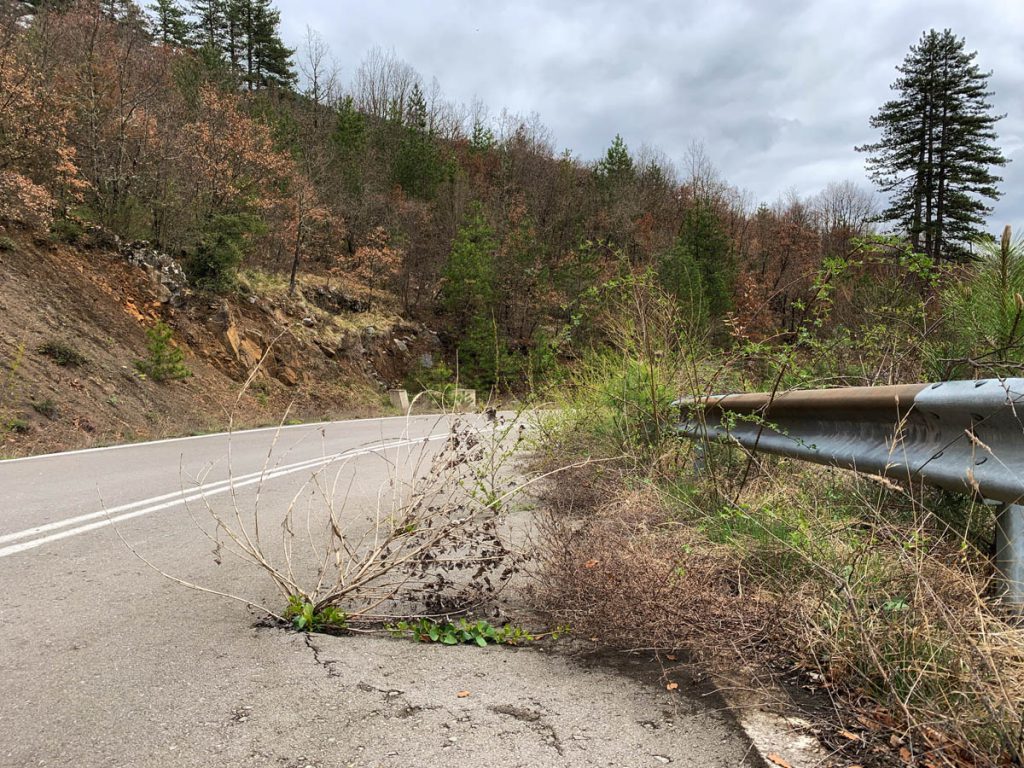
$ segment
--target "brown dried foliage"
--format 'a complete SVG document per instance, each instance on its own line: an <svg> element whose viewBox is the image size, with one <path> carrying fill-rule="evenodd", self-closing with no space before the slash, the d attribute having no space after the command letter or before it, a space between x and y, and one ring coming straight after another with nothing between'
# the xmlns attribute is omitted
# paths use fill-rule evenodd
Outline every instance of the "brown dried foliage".
<svg viewBox="0 0 1024 768"><path fill-rule="evenodd" d="M779 601L749 585L743 564L733 549L713 544L694 530L671 518L657 490L614 491L615 482L607 483L603 493L581 496L576 490L582 483L595 487L595 465L574 472L559 474L544 494L545 513L540 516L538 540L548 542L539 555L538 603L552 613L558 623L570 624L578 637L594 638L604 645L621 648L679 648L707 658L721 651L726 637L750 651L779 626Z"/></svg>

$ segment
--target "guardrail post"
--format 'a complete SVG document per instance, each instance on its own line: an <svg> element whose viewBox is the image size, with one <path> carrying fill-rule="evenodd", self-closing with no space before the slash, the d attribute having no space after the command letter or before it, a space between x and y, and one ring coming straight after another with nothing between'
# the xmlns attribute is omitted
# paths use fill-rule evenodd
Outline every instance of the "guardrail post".
<svg viewBox="0 0 1024 768"><path fill-rule="evenodd" d="M1017 504L1003 504L996 515L996 569L1004 584L1003 602L1017 609L1024 608L1024 506Z"/></svg>

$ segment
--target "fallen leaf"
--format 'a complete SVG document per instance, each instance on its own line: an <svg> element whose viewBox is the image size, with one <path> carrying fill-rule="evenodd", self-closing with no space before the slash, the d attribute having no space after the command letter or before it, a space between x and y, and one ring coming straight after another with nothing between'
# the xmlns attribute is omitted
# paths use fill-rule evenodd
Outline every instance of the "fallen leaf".
<svg viewBox="0 0 1024 768"><path fill-rule="evenodd" d="M470 696L470 691L466 690L465 690L457 692L457 697L460 698L465 698L469 696Z"/></svg>
<svg viewBox="0 0 1024 768"><path fill-rule="evenodd" d="M666 689L670 691L675 690L679 687L677 682L670 682L666 685Z"/></svg>
<svg viewBox="0 0 1024 768"><path fill-rule="evenodd" d="M879 724L859 714L856 718L861 724L870 730L875 731L879 730Z"/></svg>
<svg viewBox="0 0 1024 768"><path fill-rule="evenodd" d="M666 658L671 661L675 661L677 660L677 656L670 654L666 654Z"/></svg>
<svg viewBox="0 0 1024 768"><path fill-rule="evenodd" d="M861 739L858 735L847 730L840 730L838 734L851 741L858 741Z"/></svg>
<svg viewBox="0 0 1024 768"><path fill-rule="evenodd" d="M911 761L912 757L911 753L909 749L905 747L900 747L899 754L902 761L909 764Z"/></svg>
<svg viewBox="0 0 1024 768"><path fill-rule="evenodd" d="M767 760L777 765L781 768L792 768L791 764L783 758L777 754L773 753L767 755Z"/></svg>
<svg viewBox="0 0 1024 768"><path fill-rule="evenodd" d="M590 559L584 563L584 567L588 569L592 569L600 562L596 559Z"/></svg>

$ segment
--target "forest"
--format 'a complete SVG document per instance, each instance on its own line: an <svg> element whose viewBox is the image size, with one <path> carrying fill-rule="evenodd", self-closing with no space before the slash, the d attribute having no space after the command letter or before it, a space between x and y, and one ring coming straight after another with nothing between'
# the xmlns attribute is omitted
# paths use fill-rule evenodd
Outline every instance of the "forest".
<svg viewBox="0 0 1024 768"><path fill-rule="evenodd" d="M130 2L40 2L36 7L6 0L0 35L0 130L5 138L0 156L4 224L73 239L80 228L95 224L125 240L146 240L184 262L192 283L211 292L229 292L239 268L252 267L290 275L335 274L387 296L401 313L437 325L463 380L477 387L521 391L571 354L584 297L612 278L651 270L665 290L692 309L719 342L793 338L824 264L854 256L857 272L914 278L896 264L907 256L897 246L874 240L876 207L868 190L840 180L808 199L792 194L771 204L759 204L721 178L699 144L692 146L681 172L654 148L629 149L619 136L610 136L606 155L591 163L559 151L537 115L491 114L485 104L457 105L391 51L371 48L349 83L342 83L324 42L312 31L299 51L287 50L277 33L278 13L266 0L195 3L187 10L167 0L146 11ZM886 373L862 371L865 381L888 380Z"/></svg>

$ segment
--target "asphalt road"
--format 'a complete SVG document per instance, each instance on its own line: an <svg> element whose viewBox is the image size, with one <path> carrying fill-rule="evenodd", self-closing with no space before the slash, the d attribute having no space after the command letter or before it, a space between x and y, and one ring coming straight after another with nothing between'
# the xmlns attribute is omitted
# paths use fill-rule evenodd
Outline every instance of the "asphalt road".
<svg viewBox="0 0 1024 768"><path fill-rule="evenodd" d="M0 766L269 766L289 768L349 766L552 765L652 766L674 763L720 766L758 765L759 759L733 718L703 692L684 684L673 693L636 671L533 649L424 646L385 637L304 635L256 624L257 615L242 603L190 590L160 575L131 551L176 577L278 608L281 601L262 572L231 557L218 564L197 522L209 521L207 505L223 516L258 504L270 514L285 508L319 468L337 472L349 506L372 510L388 481L416 451L441 443L449 428L442 418L420 417L341 422L197 437L0 462Z"/></svg>

